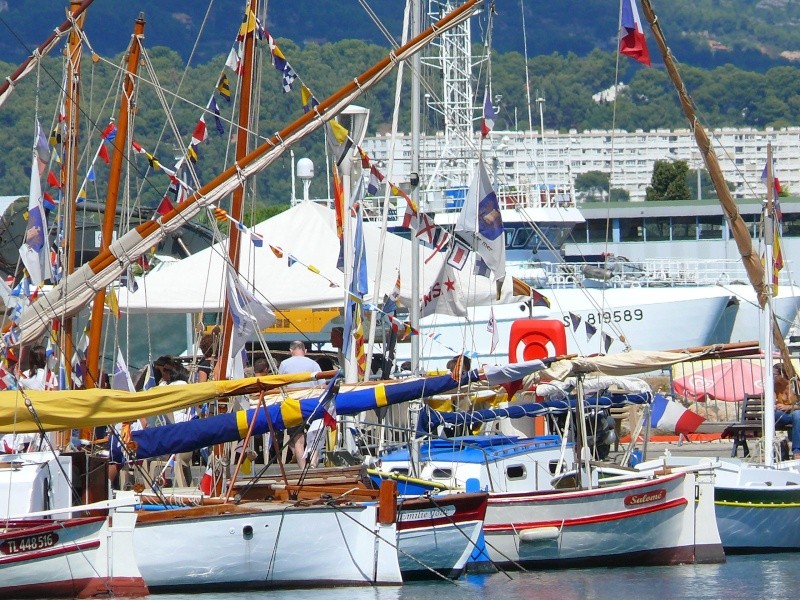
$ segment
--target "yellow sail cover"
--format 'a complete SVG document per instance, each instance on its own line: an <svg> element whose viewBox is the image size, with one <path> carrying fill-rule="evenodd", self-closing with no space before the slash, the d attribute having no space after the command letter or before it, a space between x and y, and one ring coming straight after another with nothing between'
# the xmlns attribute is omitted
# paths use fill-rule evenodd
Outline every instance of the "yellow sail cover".
<svg viewBox="0 0 800 600"><path fill-rule="evenodd" d="M314 375L310 373L262 376L235 380L211 381L195 384L158 386L142 392L130 392L106 389L97 389L68 391L0 391L0 433L34 433L41 430L52 431L83 427L92 427L134 420L143 417L154 416L197 405L220 398L266 391L292 383L314 381ZM27 399L30 403L30 410L26 404Z"/></svg>

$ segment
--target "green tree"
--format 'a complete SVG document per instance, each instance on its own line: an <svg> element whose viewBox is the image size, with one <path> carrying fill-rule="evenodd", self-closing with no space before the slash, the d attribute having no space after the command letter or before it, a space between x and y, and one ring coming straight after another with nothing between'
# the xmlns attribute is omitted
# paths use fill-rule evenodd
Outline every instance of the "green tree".
<svg viewBox="0 0 800 600"><path fill-rule="evenodd" d="M689 169L687 161L673 161L657 160L654 165L651 185L647 187L645 200L649 201L672 200L686 200L691 199L691 192L687 183Z"/></svg>
<svg viewBox="0 0 800 600"><path fill-rule="evenodd" d="M620 188L611 188L609 194L609 198L610 202L630 202L630 194L627 190Z"/></svg>
<svg viewBox="0 0 800 600"><path fill-rule="evenodd" d="M593 170L586 173L577 175L575 179L575 190L584 195L584 199L588 201L600 201L604 200L609 188L610 175L604 172Z"/></svg>

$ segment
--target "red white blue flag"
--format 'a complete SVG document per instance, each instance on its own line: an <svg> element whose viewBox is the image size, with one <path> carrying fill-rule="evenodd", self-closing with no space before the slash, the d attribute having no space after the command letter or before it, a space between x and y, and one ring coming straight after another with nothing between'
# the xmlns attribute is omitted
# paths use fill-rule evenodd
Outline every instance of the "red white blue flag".
<svg viewBox="0 0 800 600"><path fill-rule="evenodd" d="M649 52L646 43L639 13L636 4L636 0L622 0L621 21L622 30L619 49L620 53L629 57L645 65L650 66L651 64Z"/></svg>
<svg viewBox="0 0 800 600"><path fill-rule="evenodd" d="M481 133L483 138L486 138L493 129L495 124L495 113L494 108L491 103L491 100L488 88L485 92L483 114L483 118L481 128Z"/></svg>
<svg viewBox="0 0 800 600"><path fill-rule="evenodd" d="M659 394L656 394L651 406L651 427L672 432L679 434L685 434L695 432L699 426L705 421L704 417L686 408L678 402L667 398Z"/></svg>

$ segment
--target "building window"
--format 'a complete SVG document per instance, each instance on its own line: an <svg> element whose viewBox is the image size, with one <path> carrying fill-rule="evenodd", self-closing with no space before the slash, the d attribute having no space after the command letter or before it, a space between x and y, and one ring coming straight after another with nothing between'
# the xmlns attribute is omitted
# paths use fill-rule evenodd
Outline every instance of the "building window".
<svg viewBox="0 0 800 600"><path fill-rule="evenodd" d="M696 235L697 231L696 217L674 217L672 220L672 240L693 240L698 239Z"/></svg>
<svg viewBox="0 0 800 600"><path fill-rule="evenodd" d="M620 242L637 242L644 241L644 233L643 218L633 218L631 219L620 219Z"/></svg>
<svg viewBox="0 0 800 600"><path fill-rule="evenodd" d="M699 239L722 239L722 231L723 227L722 216L702 216L698 218L698 225Z"/></svg>

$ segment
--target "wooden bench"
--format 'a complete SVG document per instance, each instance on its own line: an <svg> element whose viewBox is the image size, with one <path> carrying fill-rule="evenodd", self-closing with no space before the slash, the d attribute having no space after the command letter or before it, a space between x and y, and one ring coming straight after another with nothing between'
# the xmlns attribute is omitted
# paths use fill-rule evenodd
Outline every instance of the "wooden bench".
<svg viewBox="0 0 800 600"><path fill-rule="evenodd" d="M732 457L736 457L740 446L743 450L743 457L748 458L750 454L747 439L759 438L763 437L764 409L764 398L760 395L746 395L742 405L740 421L726 427L722 433L721 438L733 440ZM791 426L783 425L776 425L776 430L791 431ZM774 414L768 417L774 419Z"/></svg>

